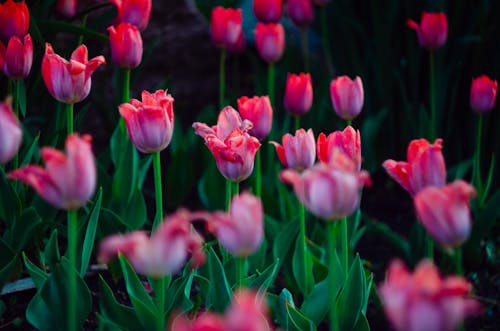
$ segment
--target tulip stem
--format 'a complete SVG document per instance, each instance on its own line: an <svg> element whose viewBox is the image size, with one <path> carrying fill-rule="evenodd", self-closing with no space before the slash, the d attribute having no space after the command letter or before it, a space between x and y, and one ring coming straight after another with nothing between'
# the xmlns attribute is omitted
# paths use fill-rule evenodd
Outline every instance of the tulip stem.
<svg viewBox="0 0 500 331"><path fill-rule="evenodd" d="M13 103L14 101L14 112L17 118L19 119L19 110L20 104L19 106L20 86L20 80L15 80L13 81L14 87L14 98ZM12 167L13 165L13 169L17 169L18 168L19 160L19 153L17 152L14 157Z"/></svg>
<svg viewBox="0 0 500 331"><path fill-rule="evenodd" d="M352 121L353 120L349 119L347 121L346 119L347 126L351 126L352 125Z"/></svg>
<svg viewBox="0 0 500 331"><path fill-rule="evenodd" d="M236 269L236 280L237 288L242 287L242 281L245 276L244 269L245 262L245 258L241 257L235 257Z"/></svg>
<svg viewBox="0 0 500 331"><path fill-rule="evenodd" d="M232 188L232 183L230 180L226 180L226 212L229 212L231 200L232 194L231 190Z"/></svg>
<svg viewBox="0 0 500 331"><path fill-rule="evenodd" d="M67 117L67 131L68 135L72 134L74 130L73 125L73 120L74 104L72 103L68 104L66 104L66 109L67 109L66 113Z"/></svg>
<svg viewBox="0 0 500 331"><path fill-rule="evenodd" d="M162 189L161 166L161 159L160 152L155 152L153 158L154 177L155 185L156 211L156 213L153 225L153 232L159 224L163 218L163 208L162 201L163 203L162 193Z"/></svg>
<svg viewBox="0 0 500 331"><path fill-rule="evenodd" d="M305 213L305 209L303 204L299 202L299 210L300 232L300 239L299 237L303 257L304 273L303 278L305 281L304 288L305 292L304 295L309 294L312 289L313 285L313 281L310 277L310 267L307 247L306 240L306 234Z"/></svg>
<svg viewBox="0 0 500 331"><path fill-rule="evenodd" d="M158 331L164 331L165 329L165 277L162 277L158 279L153 279L152 283L156 301L158 311L159 315L159 318L157 318L157 323Z"/></svg>
<svg viewBox="0 0 500 331"><path fill-rule="evenodd" d="M226 51L225 49L221 49L220 61L219 68L219 108L223 108L224 104L225 88L225 65Z"/></svg>
<svg viewBox="0 0 500 331"><path fill-rule="evenodd" d="M234 182L233 190L231 191L233 191L232 194L233 196L237 196L239 193L239 182Z"/></svg>
<svg viewBox="0 0 500 331"><path fill-rule="evenodd" d="M433 260L434 252L434 244L433 240L428 233L427 235L426 233L426 255L429 259Z"/></svg>
<svg viewBox="0 0 500 331"><path fill-rule="evenodd" d="M342 255L341 254L342 261L341 259L342 266L345 272L344 275L344 280L347 281L347 279L349 268L348 260L349 252L349 246L347 228L347 217L343 217L340 222L341 228L341 235Z"/></svg>
<svg viewBox="0 0 500 331"><path fill-rule="evenodd" d="M68 213L68 249L69 265L70 265L68 278L69 278L68 317L68 331L76 331L76 302L77 298L76 289L76 255L77 233L78 226L77 221L77 210L69 210Z"/></svg>
<svg viewBox="0 0 500 331"><path fill-rule="evenodd" d="M329 295L331 301L330 304L329 316L330 322L330 331L338 331L337 319L336 314L335 299L337 294L335 290L336 284L335 278L333 275L334 269L334 256L336 255L335 250L336 243L335 242L337 236L334 222L327 222L327 250L329 267L328 270L328 279L330 292Z"/></svg>
<svg viewBox="0 0 500 331"><path fill-rule="evenodd" d="M435 139L437 130L436 129L436 102L435 79L435 54L432 49L429 54L430 60L430 107L431 111L430 120L430 126L431 124L430 133L431 139Z"/></svg>
<svg viewBox="0 0 500 331"><path fill-rule="evenodd" d="M301 30L301 40L303 57L304 65L304 70L306 73L309 72L309 61L308 56L309 58L308 45L308 32L307 27L303 27Z"/></svg>
<svg viewBox="0 0 500 331"><path fill-rule="evenodd" d="M477 188L478 192L479 201L482 201L482 183L480 167L481 148L482 132L483 122L483 118L482 114L479 114L477 125L476 138L476 150L474 156L473 172L472 177L472 181L473 185Z"/></svg>
<svg viewBox="0 0 500 331"><path fill-rule="evenodd" d="M455 263L455 270L458 276L459 275L463 275L462 249L463 248L459 247L455 249L454 257Z"/></svg>
<svg viewBox="0 0 500 331"><path fill-rule="evenodd" d="M335 75L334 74L334 71L333 66L331 60L332 57L330 47L328 31L327 22L327 14L326 5L322 6L321 6L320 10L321 20L322 38L322 42L324 50L325 55L325 59L328 70L331 76Z"/></svg>
<svg viewBox="0 0 500 331"><path fill-rule="evenodd" d="M260 149L258 149L256 154L255 163L256 172L255 183L255 193L257 197L261 197L262 193L262 187L261 160L261 154Z"/></svg>
<svg viewBox="0 0 500 331"><path fill-rule="evenodd" d="M270 100L271 106L272 107L276 106L275 105L275 97L274 93L275 81L275 70L273 62L268 65L268 78L267 76L268 82L267 80L268 86L268 92Z"/></svg>
<svg viewBox="0 0 500 331"><path fill-rule="evenodd" d="M131 70L126 68L123 71L123 76L122 97L122 103L126 103L130 101L130 80ZM119 124L121 132L125 132L125 123L122 117L120 117Z"/></svg>
<svg viewBox="0 0 500 331"><path fill-rule="evenodd" d="M295 130L299 130L300 128L300 117L298 116L294 116L294 118Z"/></svg>
<svg viewBox="0 0 500 331"><path fill-rule="evenodd" d="M85 28L87 22L88 14L88 13L84 15L83 16L81 26L81 28ZM78 46L82 45L83 43L84 35L82 34L80 34L78 41Z"/></svg>

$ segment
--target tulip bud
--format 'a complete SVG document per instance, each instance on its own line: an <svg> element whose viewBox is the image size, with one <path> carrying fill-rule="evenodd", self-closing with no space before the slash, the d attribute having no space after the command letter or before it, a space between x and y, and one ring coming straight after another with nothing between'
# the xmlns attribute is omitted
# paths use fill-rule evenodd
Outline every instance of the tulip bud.
<svg viewBox="0 0 500 331"><path fill-rule="evenodd" d="M472 80L470 95L470 105L473 110L479 113L483 113L491 111L494 107L496 99L498 86L497 81L493 81L487 75L483 75Z"/></svg>
<svg viewBox="0 0 500 331"><path fill-rule="evenodd" d="M229 48L235 47L235 45L241 44L241 40L243 35L242 28L242 13L241 9L225 8L219 6L212 9L211 24L211 34L212 40L217 47L228 49Z"/></svg>
<svg viewBox="0 0 500 331"><path fill-rule="evenodd" d="M325 133L320 133L317 144L317 150L318 160L324 163L330 163L334 161L334 154L338 149L342 152L354 163L357 170L361 170L361 164L362 160L361 153L361 139L359 130L354 130L352 126L348 126L342 131L336 131L330 134L326 137Z"/></svg>
<svg viewBox="0 0 500 331"><path fill-rule="evenodd" d="M149 22L152 6L152 0L109 0L116 6L118 13L118 17L117 19L118 23L129 23L136 26L141 31L145 30Z"/></svg>
<svg viewBox="0 0 500 331"><path fill-rule="evenodd" d="M431 50L436 49L442 47L446 43L448 32L448 23L446 14L442 12L438 13L433 13L423 12L421 18L420 25L411 19L407 20L407 26L415 30L417 34L420 45L424 48Z"/></svg>
<svg viewBox="0 0 500 331"><path fill-rule="evenodd" d="M15 36L19 38L23 38L27 34L29 29L30 15L27 7L24 1L20 2L15 2L12 0L8 0L2 4L0 2L0 36L3 41L8 42L10 38Z"/></svg>
<svg viewBox="0 0 500 331"><path fill-rule="evenodd" d="M22 41L16 36L11 37L6 48L0 40L0 70L9 78L15 80L19 80L27 77L31 69L33 57L33 46L31 37L28 33Z"/></svg>
<svg viewBox="0 0 500 331"><path fill-rule="evenodd" d="M274 63L278 61L282 56L284 51L285 41L285 34L284 29L282 25L278 23L271 23L267 24L263 23L258 23L254 32L255 34L256 45L258 52L260 56L265 62L270 63Z"/></svg>
<svg viewBox="0 0 500 331"><path fill-rule="evenodd" d="M108 28L110 35L110 44L112 59L114 63L123 68L130 69L136 68L141 63L143 52L143 44L141 34L137 27L128 23L120 23L116 28L112 26Z"/></svg>
<svg viewBox="0 0 500 331"><path fill-rule="evenodd" d="M288 11L288 15L295 25L299 26L304 26L308 25L313 21L314 17L314 12L311 0L288 0L287 5Z"/></svg>
<svg viewBox="0 0 500 331"><path fill-rule="evenodd" d="M302 171L312 166L315 161L316 151L315 140L312 129L307 130L307 134L304 129L300 129L295 132L295 137L290 134L285 134L282 138L282 145L279 144L273 141L269 143L274 144L279 159L284 166L298 171Z"/></svg>
<svg viewBox="0 0 500 331"><path fill-rule="evenodd" d="M279 22L281 19L283 7L283 0L253 0L253 10L254 14L258 20L267 23L275 22Z"/></svg>
<svg viewBox="0 0 500 331"><path fill-rule="evenodd" d="M354 81L347 76L341 76L331 81L330 88L330 93L333 107L338 116L346 120L351 120L358 116L362 109L364 101L364 97L363 84L360 77L357 76Z"/></svg>
<svg viewBox="0 0 500 331"><path fill-rule="evenodd" d="M260 140L262 140L266 138L271 130L272 124L273 110L268 96L261 96L263 97L254 96L252 99L245 96L237 99L238 106L238 110L243 120L251 121L253 126L248 133Z"/></svg>
<svg viewBox="0 0 500 331"><path fill-rule="evenodd" d="M22 133L22 129L18 119L13 112L11 105L11 99L10 97L4 102L0 102L0 164L4 164L10 161L16 154L21 146L23 134Z"/></svg>
<svg viewBox="0 0 500 331"><path fill-rule="evenodd" d="M75 16L77 8L78 2L77 0L57 0L56 7L56 12L61 16L65 18L70 18Z"/></svg>
<svg viewBox="0 0 500 331"><path fill-rule="evenodd" d="M309 111L312 105L313 99L313 91L311 78L310 74L301 73L298 75L288 73L284 98L284 104L285 108L291 115L298 116L303 115Z"/></svg>

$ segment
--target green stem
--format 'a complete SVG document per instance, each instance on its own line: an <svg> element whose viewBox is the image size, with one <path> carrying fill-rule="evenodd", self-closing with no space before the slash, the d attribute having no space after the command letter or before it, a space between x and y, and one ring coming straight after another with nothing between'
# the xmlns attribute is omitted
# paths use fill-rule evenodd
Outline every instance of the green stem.
<svg viewBox="0 0 500 331"><path fill-rule="evenodd" d="M68 316L68 331L77 331L76 320L76 303L77 299L76 282L76 252L78 224L77 223L77 210L69 210L68 213L68 251L69 263L70 265L68 279L69 279Z"/></svg>
<svg viewBox="0 0 500 331"><path fill-rule="evenodd" d="M130 77L131 71L132 70L124 68L126 69L123 69L123 80L122 93L122 97L121 99L122 103L128 103L130 100ZM125 124L124 119L120 116L119 124L121 132L125 132Z"/></svg>
<svg viewBox="0 0 500 331"><path fill-rule="evenodd" d="M157 308L160 315L157 319L157 331L165 331L165 277L160 277L162 278L152 280L152 283L155 296Z"/></svg>
<svg viewBox="0 0 500 331"><path fill-rule="evenodd" d="M436 118L437 114L436 113L436 98L435 75L435 54L432 49L429 54L430 58L430 76L429 74L430 80L430 109L431 107L430 126L431 124L430 133L431 139L435 139L437 130L436 125L437 127Z"/></svg>
<svg viewBox="0 0 500 331"><path fill-rule="evenodd" d="M335 277L333 276L333 272L335 268L334 265L335 248L336 244L335 242L336 236L335 226L336 226L334 222L327 222L327 251L329 262L329 272L328 277L330 293L329 296L331 301L330 304L329 316L330 322L330 331L338 331L337 319L336 314L335 298L337 294L335 290L336 286Z"/></svg>
<svg viewBox="0 0 500 331"><path fill-rule="evenodd" d="M428 233L427 235L426 233L426 255L429 259L433 260L434 252L434 244L433 240Z"/></svg>
<svg viewBox="0 0 500 331"><path fill-rule="evenodd" d="M261 158L261 153L260 149L259 149L256 154L255 163L256 170L255 185L255 192L257 197L261 197L262 193L262 187Z"/></svg>
<svg viewBox="0 0 500 331"><path fill-rule="evenodd" d="M331 61L332 57L331 53L328 33L327 20L327 16L326 5L322 6L321 5L320 11L321 19L322 39L323 49L324 47L325 58L326 64L330 74L332 76L334 75L334 71L333 66Z"/></svg>
<svg viewBox="0 0 500 331"><path fill-rule="evenodd" d="M245 262L245 258L239 257L235 257L236 269L236 276L237 288L243 287L242 286L242 281L245 276L244 269Z"/></svg>
<svg viewBox="0 0 500 331"><path fill-rule="evenodd" d="M74 104L70 103L72 104L66 104L66 108L67 124L67 131L68 135L72 134L74 130L73 128L73 124L74 120L73 121L74 114L73 116L74 108Z"/></svg>
<svg viewBox="0 0 500 331"><path fill-rule="evenodd" d="M232 196L237 196L239 193L239 182L235 182L233 183Z"/></svg>
<svg viewBox="0 0 500 331"><path fill-rule="evenodd" d="M153 232L155 229L159 225L163 218L163 206L162 189L161 166L161 159L160 152L155 152L153 161L154 173L155 188L156 208L156 213L153 225Z"/></svg>
<svg viewBox="0 0 500 331"><path fill-rule="evenodd" d="M219 108L223 108L224 104L225 90L225 65L226 51L225 49L221 49L220 61L219 68Z"/></svg>
<svg viewBox="0 0 500 331"><path fill-rule="evenodd" d="M308 34L307 27L303 27L301 30L301 40L303 57L304 65L304 70L306 73L309 72L309 61L308 42Z"/></svg>
<svg viewBox="0 0 500 331"><path fill-rule="evenodd" d="M299 130L300 128L300 116L294 116L294 120L295 130Z"/></svg>
<svg viewBox="0 0 500 331"><path fill-rule="evenodd" d="M305 210L303 203L299 203L299 212L300 230L299 237L303 257L304 273L303 278L305 281L304 287L305 291L304 295L309 294L312 289L314 285L312 281L309 277L310 271L310 267L307 248L306 237Z"/></svg>
<svg viewBox="0 0 500 331"><path fill-rule="evenodd" d="M353 120L349 119L347 121L346 119L347 126L351 126L352 125L352 121Z"/></svg>
<svg viewBox="0 0 500 331"><path fill-rule="evenodd" d="M231 200L232 194L232 183L230 180L226 180L226 212L229 212Z"/></svg>
<svg viewBox="0 0 500 331"><path fill-rule="evenodd" d="M83 16L82 21L81 27L84 28L85 28L87 20L88 14L88 13ZM83 43L84 36L82 33L79 37L78 41L78 45L82 45Z"/></svg>
<svg viewBox="0 0 500 331"><path fill-rule="evenodd" d="M477 125L476 136L476 148L474 158L473 170L472 181L473 184L477 189L479 193L478 196L480 202L482 198L482 183L480 166L481 148L482 133L483 121L483 115L479 114Z"/></svg>
<svg viewBox="0 0 500 331"><path fill-rule="evenodd" d="M15 80L14 82L13 80L14 88L14 101L13 99L14 105L14 112L17 118L20 119L19 114L19 110L20 106L19 105L20 85L20 80ZM12 165L13 169L17 169L18 168L19 160L19 153L16 153L14 157Z"/></svg>
<svg viewBox="0 0 500 331"><path fill-rule="evenodd" d="M341 243L342 251L341 260L342 266L345 272L344 274L345 278L343 279L347 280L347 277L349 269L348 259L349 253L349 246L347 228L347 217L345 217L341 219Z"/></svg>
<svg viewBox="0 0 500 331"><path fill-rule="evenodd" d="M275 70L274 65L275 64L271 63L268 66L268 73L267 82L268 92L270 100L271 106L274 107L275 105L275 97L274 93L275 83Z"/></svg>
<svg viewBox="0 0 500 331"><path fill-rule="evenodd" d="M457 275L463 275L462 249L461 247L457 247L454 254L455 266L455 270Z"/></svg>

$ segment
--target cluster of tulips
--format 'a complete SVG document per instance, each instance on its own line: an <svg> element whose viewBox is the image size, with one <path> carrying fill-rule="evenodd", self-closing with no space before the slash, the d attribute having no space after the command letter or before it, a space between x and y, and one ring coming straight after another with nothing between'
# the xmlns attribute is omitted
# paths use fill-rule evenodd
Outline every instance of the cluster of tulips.
<svg viewBox="0 0 500 331"><path fill-rule="evenodd" d="M219 330L229 331L248 330L262 331L274 329L266 298L267 286L256 292L243 289L253 275L248 266L248 258L259 251L265 238L265 206L261 200L262 188L260 150L273 129L273 111L279 107L275 97L274 64L282 58L285 46L285 30L280 23L284 5L282 0L253 0L253 11L259 21L255 29L255 45L260 56L268 65L268 96L239 97L236 110L225 102L225 53L242 53L246 46L241 9L217 7L212 10L211 33L213 42L221 51L219 114L214 126L199 122L193 123L194 133L202 138L213 156L218 170L226 180L226 211L208 211L180 209L164 218L160 153L171 144L174 130L174 98L165 90L143 91L140 100L130 98L130 72L142 62L143 44L140 32L147 28L152 6L152 0L113 0L119 14L108 30L112 62L125 71L123 102L118 109L121 116L117 129L140 153L153 155L156 209L151 235L142 230L108 236L100 242L98 256L99 263L110 264L118 257L136 313L144 327L174 331ZM325 319L331 330L361 329L366 308L361 308L350 326L335 301L350 291L370 291L371 280L367 280L362 289L350 289L358 257L354 257L348 234L348 223L359 208L362 188L372 184L368 172L362 169L361 134L351 123L361 112L365 102L362 78L337 77L330 82L331 104L337 115L347 122L345 129L315 136L312 129L301 128L300 117L309 112L313 103L313 88L305 44L304 65L306 72L298 74L288 73L284 92L283 108L295 119L295 134L284 134L280 142L271 141L284 168L275 179L292 186L298 201L300 231L297 239L299 264L297 282L305 302L313 293L326 292L327 299L318 323ZM474 187L481 178L477 168L470 184L463 180L446 183L447 170L442 152L443 140L437 139L435 111L431 101L431 142L423 138L409 142L406 161L387 160L382 164L388 174L412 196L417 218L430 236L427 240L428 258L419 263L414 272L410 272L401 260L393 260L388 269L386 279L378 288L386 315L396 330L455 331L466 317L481 312L481 304L469 296L473 288L463 275L460 247L470 236L472 225L470 200L478 194L482 198L486 190L477 191ZM30 75L33 59L33 42L28 32L30 17L26 3L8 0L0 6L0 69L15 87L14 100L10 98L0 104L0 164L11 167L7 177L28 184L53 207L68 211L68 330L79 330L77 311L77 248L78 211L92 199L96 191L98 172L90 135L74 133L73 105L84 100L90 94L92 73L107 61L101 55L89 60L86 46L82 44L75 49L69 61L58 55L51 44L46 43L40 73L51 97L66 105L67 135L64 153L52 147L43 147L39 153L46 166L31 165L19 166L18 151L22 144L23 130L20 121L19 81ZM174 274L202 267L209 259L233 266L235 273L234 297L222 316L207 310L187 316L186 312L167 313L167 289ZM416 31L420 45L432 54L446 42L449 29L445 13L423 13L420 24L409 19L408 26ZM305 211L326 222L325 236L327 276L323 277L326 285L315 292L320 279L310 252L311 246L323 244L308 242ZM470 107L480 114L492 111L496 101L497 83L485 75L473 80L470 92ZM314 5L326 6L329 1L287 0L288 17L304 31L314 18ZM434 242L456 259L457 275L442 277L433 261ZM58 0L55 9L62 17L74 17L78 1ZM151 292L132 290L136 273L148 277L156 300L149 299ZM256 178L250 190L240 194L240 184L254 173ZM204 222L204 231L195 230L197 222ZM152 325L146 316L154 315Z"/></svg>

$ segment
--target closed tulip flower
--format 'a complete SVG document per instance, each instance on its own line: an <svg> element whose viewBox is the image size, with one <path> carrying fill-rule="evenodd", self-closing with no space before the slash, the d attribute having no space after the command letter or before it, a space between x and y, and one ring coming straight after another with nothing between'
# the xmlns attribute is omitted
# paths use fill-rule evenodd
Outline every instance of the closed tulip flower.
<svg viewBox="0 0 500 331"><path fill-rule="evenodd" d="M4 42L8 42L10 38L15 36L19 38L23 38L28 32L30 20L30 16L28 8L24 1L19 2L15 2L12 0L8 0L2 4L0 2L0 37Z"/></svg>
<svg viewBox="0 0 500 331"><path fill-rule="evenodd" d="M16 36L10 38L6 48L0 40L0 70L9 78L15 80L26 78L28 76L31 69L33 58L33 46L31 37L28 33L22 40Z"/></svg>
<svg viewBox="0 0 500 331"><path fill-rule="evenodd" d="M310 167L314 164L316 155L316 147L314 135L312 129L308 129L307 133L304 129L300 129L295 132L295 137L287 133L282 138L282 145L273 141L269 143L274 144L279 159L285 167L301 171Z"/></svg>
<svg viewBox="0 0 500 331"><path fill-rule="evenodd" d="M267 23L275 22L279 22L281 19L283 8L283 0L253 0L253 10L254 14L258 20Z"/></svg>
<svg viewBox="0 0 500 331"><path fill-rule="evenodd" d="M268 96L261 96L263 97L254 96L252 99L245 96L237 99L238 106L238 110L243 120L251 121L253 126L248 133L260 140L265 139L271 131L273 114L273 110Z"/></svg>
<svg viewBox="0 0 500 331"><path fill-rule="evenodd" d="M361 152L361 139L359 130L355 130L352 126L348 126L342 131L336 131L328 135L328 138L324 133L320 133L317 143L317 150L318 160L324 163L329 163L333 160L332 156L336 150L340 150L355 164L357 169L360 170L362 161Z"/></svg>
<svg viewBox="0 0 500 331"><path fill-rule="evenodd" d="M314 17L314 12L311 0L287 0L288 15L295 25L300 26L304 26L308 25L313 21Z"/></svg>
<svg viewBox="0 0 500 331"><path fill-rule="evenodd" d="M285 93L284 98L284 104L285 108L291 115L298 116L303 115L311 109L313 100L313 91L311 78L310 74L301 73L298 75L289 73L287 77Z"/></svg>
<svg viewBox="0 0 500 331"><path fill-rule="evenodd" d="M98 56L88 61L88 52L85 45L80 45L72 54L69 62L55 53L51 45L47 42L45 53L42 62L42 76L49 93L57 100L64 103L69 104L80 102L88 96L91 86L91 75L100 65L105 64L105 60L103 56Z"/></svg>
<svg viewBox="0 0 500 331"><path fill-rule="evenodd" d="M244 33L242 29L241 29L238 37L236 42L235 43L231 43L227 45L227 51L232 54L237 55L243 53L246 47L246 41Z"/></svg>
<svg viewBox="0 0 500 331"><path fill-rule="evenodd" d="M260 56L265 62L270 63L274 63L278 61L282 56L284 51L285 43L285 33L284 29L282 25L278 23L258 23L254 32L255 34L256 45L258 52Z"/></svg>
<svg viewBox="0 0 500 331"><path fill-rule="evenodd" d="M212 9L211 24L211 34L212 40L217 47L228 49L236 45L241 44L241 40L243 35L242 28L242 13L241 9L225 8L219 6Z"/></svg>
<svg viewBox="0 0 500 331"><path fill-rule="evenodd" d="M361 78L357 76L353 81L347 76L340 76L331 82L330 87L330 93L333 107L338 116L346 120L351 120L358 116L362 109L364 101L364 95L363 84Z"/></svg>
<svg viewBox="0 0 500 331"><path fill-rule="evenodd" d="M18 119L13 112L11 105L11 99L7 98L6 102L0 102L0 164L4 164L10 161L17 153L22 143L22 129Z"/></svg>
<svg viewBox="0 0 500 331"><path fill-rule="evenodd" d="M66 154L60 151L50 147L45 147L41 149L41 157L45 163L45 168L34 165L29 165L9 173L8 176L11 179L19 180L33 187L40 196L56 208L68 210L75 210L83 206L94 194L96 183L96 167L91 145L91 137L87 135L81 136L77 134L71 134L66 140Z"/></svg>
<svg viewBox="0 0 500 331"><path fill-rule="evenodd" d="M114 63L123 68L130 69L136 68L141 63L143 52L143 41L140 32L136 26L128 23L120 23L116 28L112 26L108 28L110 36L110 40L111 56Z"/></svg>
<svg viewBox="0 0 500 331"><path fill-rule="evenodd" d="M77 0L57 0L56 7L56 12L61 16L65 18L72 18L76 13L78 2Z"/></svg>
<svg viewBox="0 0 500 331"><path fill-rule="evenodd" d="M491 80L487 75L483 75L472 80L470 95L470 105L473 110L479 113L483 113L491 111L494 107L496 100L498 86L497 81Z"/></svg>
<svg viewBox="0 0 500 331"><path fill-rule="evenodd" d="M421 18L420 25L414 21L410 19L407 22L407 26L415 30L417 34L420 45L424 48L431 50L436 49L442 47L446 43L448 32L448 23L446 14L442 12L437 13L433 13L423 12Z"/></svg>
<svg viewBox="0 0 500 331"><path fill-rule="evenodd" d="M172 138L174 127L174 121L173 104L174 100L170 94L167 94L167 90L159 90L152 94L146 91L142 91L142 101L133 98L129 103L124 103L119 106L119 112L124 119L126 124L128 133L131 140L138 150L144 153L153 153L160 152L168 146Z"/></svg>
<svg viewBox="0 0 500 331"><path fill-rule="evenodd" d="M116 6L118 13L117 23L129 23L136 26L141 31L145 30L149 22L152 6L152 0L109 0Z"/></svg>

